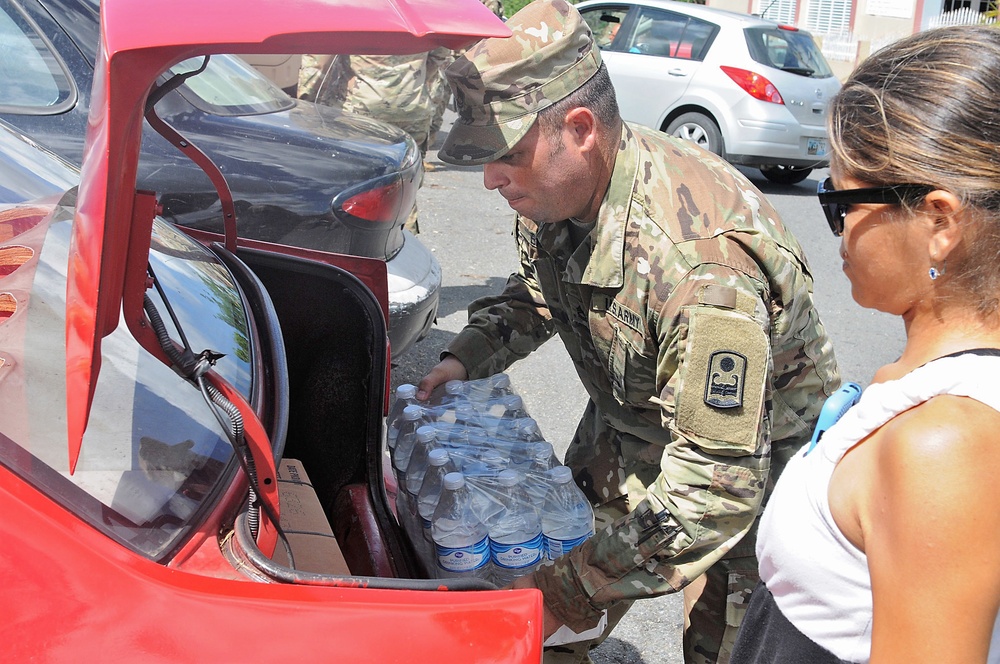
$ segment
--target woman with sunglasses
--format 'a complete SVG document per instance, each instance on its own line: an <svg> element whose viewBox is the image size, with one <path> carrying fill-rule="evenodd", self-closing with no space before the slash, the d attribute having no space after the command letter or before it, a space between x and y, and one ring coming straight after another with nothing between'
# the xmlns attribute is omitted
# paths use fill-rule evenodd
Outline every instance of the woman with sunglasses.
<svg viewBox="0 0 1000 664"><path fill-rule="evenodd" d="M872 384L812 448L803 448L785 468L762 518L757 547L762 583L754 593L730 662L845 662L986 662L1000 602L1000 227L1000 30L984 27L954 27L923 32L895 43L866 59L843 86L830 108L831 177L819 187L819 198L834 234L840 237L844 271L859 305L902 316L908 340L899 359L877 370Z"/></svg>

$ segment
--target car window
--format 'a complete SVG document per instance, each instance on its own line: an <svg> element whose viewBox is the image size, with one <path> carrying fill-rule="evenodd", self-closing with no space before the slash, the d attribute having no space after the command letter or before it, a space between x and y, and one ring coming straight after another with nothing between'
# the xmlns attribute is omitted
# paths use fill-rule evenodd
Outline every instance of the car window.
<svg viewBox="0 0 1000 664"><path fill-rule="evenodd" d="M632 33L628 36L626 49L628 52L692 60L703 60L718 29L716 25L680 14L644 7L639 10Z"/></svg>
<svg viewBox="0 0 1000 664"><path fill-rule="evenodd" d="M54 53L50 45L31 20L16 7L4 2L0 7L0 110L17 113L59 113L71 106L74 101L74 90L64 64Z"/></svg>
<svg viewBox="0 0 1000 664"><path fill-rule="evenodd" d="M189 78L178 90L187 101L204 112L222 116L242 116L277 112L294 106L295 101L250 65L231 55L212 55L204 70ZM168 70L175 75L199 70L204 64L204 57L197 57L182 61Z"/></svg>
<svg viewBox="0 0 1000 664"><path fill-rule="evenodd" d="M760 64L815 78L826 78L834 75L831 69L809 33L775 26L747 28L745 34L751 57Z"/></svg>
<svg viewBox="0 0 1000 664"><path fill-rule="evenodd" d="M623 50L615 43L629 9L624 7L605 7L582 11L582 16L589 26L599 48L604 49L614 48L614 50Z"/></svg>

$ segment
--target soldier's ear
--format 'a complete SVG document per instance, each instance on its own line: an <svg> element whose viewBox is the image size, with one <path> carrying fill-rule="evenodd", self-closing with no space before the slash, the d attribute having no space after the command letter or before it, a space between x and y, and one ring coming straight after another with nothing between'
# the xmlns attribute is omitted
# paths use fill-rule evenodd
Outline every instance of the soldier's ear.
<svg viewBox="0 0 1000 664"><path fill-rule="evenodd" d="M569 132L574 143L582 150L593 150L597 141L597 123L596 118L590 109L583 107L576 107L567 112L564 122L564 129Z"/></svg>

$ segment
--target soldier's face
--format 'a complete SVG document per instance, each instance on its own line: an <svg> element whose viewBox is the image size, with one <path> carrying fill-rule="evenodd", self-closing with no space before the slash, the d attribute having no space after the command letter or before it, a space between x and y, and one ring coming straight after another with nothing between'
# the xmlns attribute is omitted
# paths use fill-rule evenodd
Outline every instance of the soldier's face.
<svg viewBox="0 0 1000 664"><path fill-rule="evenodd" d="M587 221L594 198L594 174L590 169L586 139L582 141L578 130L569 122L559 128L541 127L537 120L533 127L509 152L499 159L484 165L484 184L488 190L498 190L513 210L535 222L546 223L562 221L572 217Z"/></svg>

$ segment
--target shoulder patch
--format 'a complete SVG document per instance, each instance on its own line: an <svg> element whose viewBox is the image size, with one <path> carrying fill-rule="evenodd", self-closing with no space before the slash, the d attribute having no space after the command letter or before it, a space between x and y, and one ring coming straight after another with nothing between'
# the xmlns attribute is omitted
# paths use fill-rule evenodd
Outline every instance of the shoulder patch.
<svg viewBox="0 0 1000 664"><path fill-rule="evenodd" d="M747 363L747 358L742 354L729 350L721 350L711 353L706 381L704 401L707 405L717 408L736 408L742 406Z"/></svg>
<svg viewBox="0 0 1000 664"><path fill-rule="evenodd" d="M706 306L689 307L689 324L686 342L680 362L675 418L677 428L703 448L728 453L753 453L757 447L761 427L765 425L764 402L771 364L769 340L759 323L743 313Z"/></svg>

